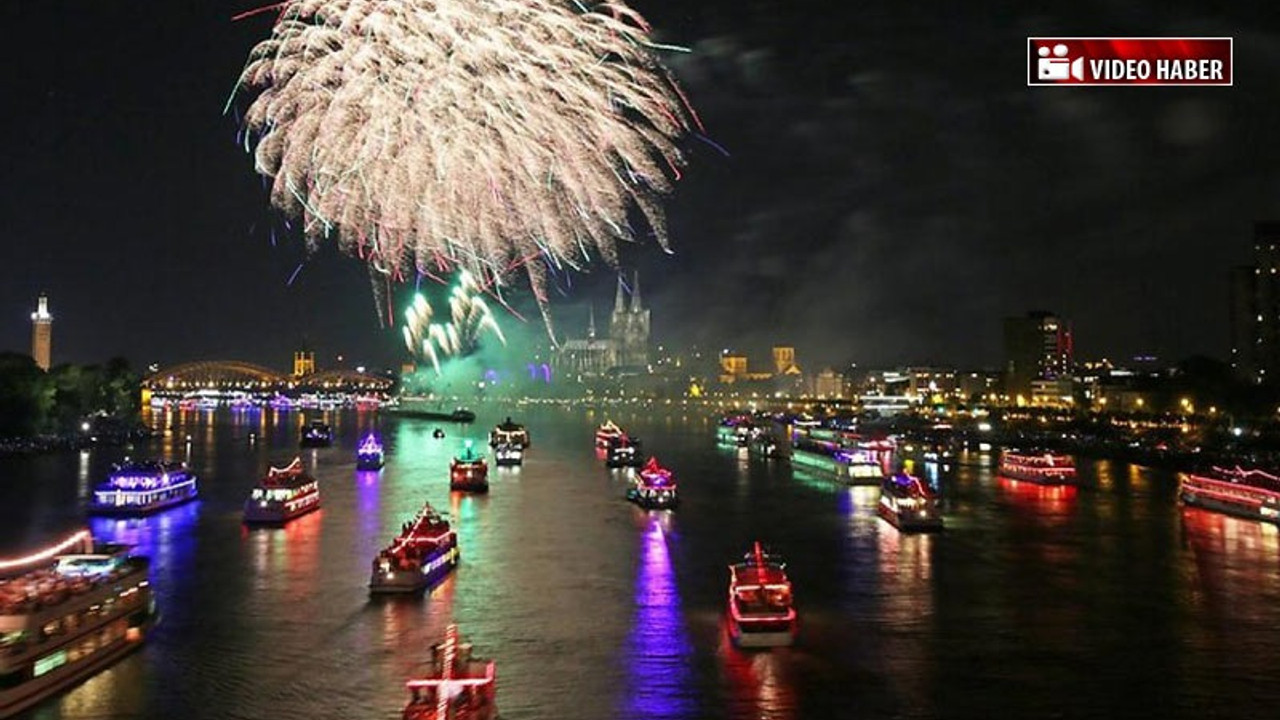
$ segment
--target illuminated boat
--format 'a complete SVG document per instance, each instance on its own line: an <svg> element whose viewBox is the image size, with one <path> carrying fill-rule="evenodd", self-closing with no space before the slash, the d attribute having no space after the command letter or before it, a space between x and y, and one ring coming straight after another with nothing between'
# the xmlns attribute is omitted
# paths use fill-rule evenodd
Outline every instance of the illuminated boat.
<svg viewBox="0 0 1280 720"><path fill-rule="evenodd" d="M905 532L941 530L943 526L943 519L940 512L936 495L918 478L904 472L900 472L883 479L877 513L900 530Z"/></svg>
<svg viewBox="0 0 1280 720"><path fill-rule="evenodd" d="M491 431L489 443L492 448L504 444L524 449L530 446L531 442L528 432L524 425L515 422L508 416L504 422L499 424Z"/></svg>
<svg viewBox="0 0 1280 720"><path fill-rule="evenodd" d="M739 447L747 447L754 435L758 434L752 420L749 416L730 416L721 421L717 428L717 441L720 445Z"/></svg>
<svg viewBox="0 0 1280 720"><path fill-rule="evenodd" d="M333 432L331 426L319 420L314 420L301 430L300 443L301 447L330 447L333 443Z"/></svg>
<svg viewBox="0 0 1280 720"><path fill-rule="evenodd" d="M597 448L607 450L609 446L624 434L620 428L610 420L607 420L597 428L595 434L595 445Z"/></svg>
<svg viewBox="0 0 1280 720"><path fill-rule="evenodd" d="M518 466L522 465L524 451L522 446L513 444L501 443L494 448L495 465L500 466Z"/></svg>
<svg viewBox="0 0 1280 720"><path fill-rule="evenodd" d="M810 445L792 447L791 452L791 462L795 465L814 469L829 473L841 482L851 485L879 485L885 476L884 468L866 451L837 448L829 450L819 450Z"/></svg>
<svg viewBox="0 0 1280 720"><path fill-rule="evenodd" d="M172 507L196 499L198 495L197 477L183 463L152 461L127 462L115 466L107 480L95 487L89 509L90 514L104 516L144 515Z"/></svg>
<svg viewBox="0 0 1280 720"><path fill-rule="evenodd" d="M1076 480L1076 470L1074 460L1070 455L1052 453L1047 451L1039 452L1031 452L1004 450L1001 455L997 474L1010 479L1028 481L1047 485L1074 484Z"/></svg>
<svg viewBox="0 0 1280 720"><path fill-rule="evenodd" d="M22 558L0 560L0 650L0 717L9 717L91 677L141 645L157 618L147 558L129 556L124 546L96 545L89 531L82 529L55 545Z"/></svg>
<svg viewBox="0 0 1280 720"><path fill-rule="evenodd" d="M730 578L728 594L729 628L733 642L740 647L767 647L791 645L794 641L798 616L793 606L792 588L785 571L785 564L780 558L769 555L758 541L740 562L729 566Z"/></svg>
<svg viewBox="0 0 1280 720"><path fill-rule="evenodd" d="M1231 469L1214 467L1210 471L1202 473L1186 473L1181 477L1179 498L1186 504L1245 518L1280 524L1280 477L1257 469L1246 470L1239 467Z"/></svg>
<svg viewBox="0 0 1280 720"><path fill-rule="evenodd" d="M369 588L371 594L402 593L416 593L433 586L456 567L461 558L456 535L451 529L449 522L426 503L412 520L402 525L400 534L373 559Z"/></svg>
<svg viewBox="0 0 1280 720"><path fill-rule="evenodd" d="M244 504L243 519L246 524L281 524L307 513L320 508L320 494L317 480L305 472L300 458L296 458L285 468L269 468L268 474L259 481Z"/></svg>
<svg viewBox="0 0 1280 720"><path fill-rule="evenodd" d="M411 696L402 713L402 720L494 720L498 717L496 702L496 670L494 661L473 657L471 644L461 642L455 625L448 625L443 641L432 646L431 670L424 676L408 680L405 685Z"/></svg>
<svg viewBox="0 0 1280 720"><path fill-rule="evenodd" d="M606 466L611 468L632 467L640 467L643 463L641 451L641 445L639 440L623 434L610 445L606 452Z"/></svg>
<svg viewBox="0 0 1280 720"><path fill-rule="evenodd" d="M488 492L489 486L487 478L488 468L483 456L475 453L472 441L467 439L464 446L463 453L452 460L450 467L450 490L473 492Z"/></svg>
<svg viewBox="0 0 1280 720"><path fill-rule="evenodd" d="M678 504L677 485L670 470L661 467L655 458L651 457L638 473L633 477L626 493L626 499L648 509L666 509L673 508Z"/></svg>
<svg viewBox="0 0 1280 720"><path fill-rule="evenodd" d="M358 470L378 470L384 466L384 448L374 433L369 433L362 441L357 450L356 466Z"/></svg>

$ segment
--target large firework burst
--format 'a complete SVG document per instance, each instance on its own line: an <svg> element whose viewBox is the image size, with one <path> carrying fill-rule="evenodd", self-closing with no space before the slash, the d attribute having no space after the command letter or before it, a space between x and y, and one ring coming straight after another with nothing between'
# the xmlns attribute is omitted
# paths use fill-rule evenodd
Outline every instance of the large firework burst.
<svg viewBox="0 0 1280 720"><path fill-rule="evenodd" d="M523 266L546 316L544 288L546 267L579 269L596 255L616 263L616 241L636 238L627 211L637 207L665 250L665 217L655 197L670 190L684 160L676 141L698 120L655 57L646 21L621 0L610 0L589 7L576 0L289 0L281 3L271 37L254 48L238 84L256 94L245 115L245 148L253 147L256 171L271 179L271 203L288 216L299 219L310 245L330 238L394 281L410 271L435 275L460 267L469 270L488 287Z"/></svg>
<svg viewBox="0 0 1280 720"><path fill-rule="evenodd" d="M464 269L449 297L449 318L443 322L432 322L434 311L424 296L419 292L405 313L404 337L407 348L414 357L429 359L438 376L441 372L442 358L470 355L478 349L482 334L488 330L504 345L506 340L486 302L479 294L480 289L472 275Z"/></svg>

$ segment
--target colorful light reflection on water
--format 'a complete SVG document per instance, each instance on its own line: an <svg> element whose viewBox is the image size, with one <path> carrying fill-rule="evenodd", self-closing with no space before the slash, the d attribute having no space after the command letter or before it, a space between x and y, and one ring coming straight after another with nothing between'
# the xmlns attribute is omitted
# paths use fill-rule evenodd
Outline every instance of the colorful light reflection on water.
<svg viewBox="0 0 1280 720"><path fill-rule="evenodd" d="M665 514L651 513L641 543L638 571L635 583L635 616L627 641L628 692L625 707L625 717L654 719L691 717L693 708L690 696L690 669L692 648L684 622L679 591L672 564L669 542L676 542L676 535L662 525Z"/></svg>

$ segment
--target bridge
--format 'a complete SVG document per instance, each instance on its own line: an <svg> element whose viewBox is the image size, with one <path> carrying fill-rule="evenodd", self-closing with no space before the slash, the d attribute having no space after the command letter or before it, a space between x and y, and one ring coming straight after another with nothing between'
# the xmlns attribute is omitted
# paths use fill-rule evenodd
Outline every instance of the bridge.
<svg viewBox="0 0 1280 720"><path fill-rule="evenodd" d="M141 384L143 388L157 394L172 394L206 390L254 392L387 392L394 384L394 380L380 375L344 369L329 370L296 377L253 363L231 360L202 360L165 367L143 379Z"/></svg>

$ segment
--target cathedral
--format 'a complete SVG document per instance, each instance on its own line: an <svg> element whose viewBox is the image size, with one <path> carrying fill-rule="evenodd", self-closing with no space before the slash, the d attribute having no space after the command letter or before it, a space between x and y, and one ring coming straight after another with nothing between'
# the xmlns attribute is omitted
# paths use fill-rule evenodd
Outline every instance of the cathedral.
<svg viewBox="0 0 1280 720"><path fill-rule="evenodd" d="M649 362L650 310L643 308L637 273L629 297L620 277L618 281L613 312L611 316L608 337L597 336L594 312L592 307L586 339L566 340L556 351L557 376L578 379L603 375L608 372L645 372Z"/></svg>

